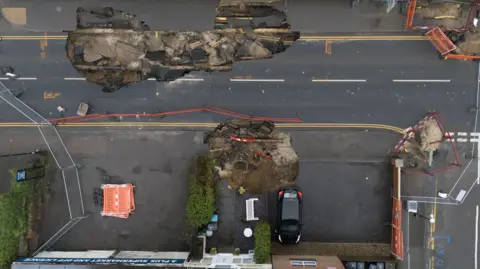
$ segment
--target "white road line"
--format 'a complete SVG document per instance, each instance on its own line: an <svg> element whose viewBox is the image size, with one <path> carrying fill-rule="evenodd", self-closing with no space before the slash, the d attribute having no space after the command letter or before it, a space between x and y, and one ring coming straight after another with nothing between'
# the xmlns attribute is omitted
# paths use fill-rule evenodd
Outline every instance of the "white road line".
<svg viewBox="0 0 480 269"><path fill-rule="evenodd" d="M173 81L171 82L180 81L204 81L204 79L202 78L179 78ZM146 80L151 81L155 81L158 79L153 78L149 78Z"/></svg>
<svg viewBox="0 0 480 269"><path fill-rule="evenodd" d="M316 83L320 83L337 82L367 82L367 80L365 79L312 79L312 82Z"/></svg>
<svg viewBox="0 0 480 269"><path fill-rule="evenodd" d="M477 140L477 176L476 183L479 184L480 184L480 140Z"/></svg>
<svg viewBox="0 0 480 269"><path fill-rule="evenodd" d="M465 138L457 138L456 141L459 142L467 142L469 141Z"/></svg>
<svg viewBox="0 0 480 269"><path fill-rule="evenodd" d="M474 260L474 268L477 269L478 259L478 230L479 212L479 207L477 204L476 209L475 227L475 235Z"/></svg>
<svg viewBox="0 0 480 269"><path fill-rule="evenodd" d="M283 79L230 79L230 82L285 82L285 80Z"/></svg>
<svg viewBox="0 0 480 269"><path fill-rule="evenodd" d="M399 82L414 83L448 83L452 81L450 79L446 80L423 80L405 79L394 79L391 81L395 82Z"/></svg>
<svg viewBox="0 0 480 269"><path fill-rule="evenodd" d="M458 132L457 135L460 136L467 136L467 133L465 132Z"/></svg>
<svg viewBox="0 0 480 269"><path fill-rule="evenodd" d="M64 80L86 80L86 78L64 78Z"/></svg>
<svg viewBox="0 0 480 269"><path fill-rule="evenodd" d="M37 80L37 78L31 77L23 77L15 78L1 77L0 80Z"/></svg>

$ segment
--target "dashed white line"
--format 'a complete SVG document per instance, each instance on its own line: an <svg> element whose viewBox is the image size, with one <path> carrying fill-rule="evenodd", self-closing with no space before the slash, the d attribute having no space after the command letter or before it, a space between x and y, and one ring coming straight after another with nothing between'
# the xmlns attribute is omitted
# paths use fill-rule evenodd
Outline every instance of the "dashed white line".
<svg viewBox="0 0 480 269"><path fill-rule="evenodd" d="M64 78L64 80L76 80L74 81L79 80L86 80L86 78Z"/></svg>
<svg viewBox="0 0 480 269"><path fill-rule="evenodd" d="M230 82L285 82L285 80L283 79L244 79L236 78L234 79L230 79Z"/></svg>
<svg viewBox="0 0 480 269"><path fill-rule="evenodd" d="M320 83L337 82L367 82L367 80L365 79L312 79L312 82L316 83Z"/></svg>
<svg viewBox="0 0 480 269"><path fill-rule="evenodd" d="M1 77L0 80L37 80L37 78L31 77L25 77L13 78L5 77Z"/></svg>
<svg viewBox="0 0 480 269"><path fill-rule="evenodd" d="M179 78L175 80L173 81L204 81L204 79L202 78ZM151 81L155 81L158 79L153 78L149 78L146 80Z"/></svg>
<svg viewBox="0 0 480 269"><path fill-rule="evenodd" d="M410 83L448 83L452 81L450 79L446 80L428 80L418 79L420 80L413 79L394 79L391 81L396 82L398 82L403 83L401 82Z"/></svg>

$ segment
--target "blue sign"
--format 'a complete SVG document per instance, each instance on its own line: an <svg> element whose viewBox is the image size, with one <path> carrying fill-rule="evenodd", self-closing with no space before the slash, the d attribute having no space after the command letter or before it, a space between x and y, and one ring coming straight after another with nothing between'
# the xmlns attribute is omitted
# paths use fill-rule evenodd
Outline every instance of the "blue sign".
<svg viewBox="0 0 480 269"><path fill-rule="evenodd" d="M185 259L152 259L130 258L41 258L31 257L29 258L20 258L16 260L16 262L43 263L76 264L143 264L183 264L185 261Z"/></svg>
<svg viewBox="0 0 480 269"><path fill-rule="evenodd" d="M20 169L22 170L17 170L16 175L16 181L19 182L24 181L26 178L26 170L24 169Z"/></svg>

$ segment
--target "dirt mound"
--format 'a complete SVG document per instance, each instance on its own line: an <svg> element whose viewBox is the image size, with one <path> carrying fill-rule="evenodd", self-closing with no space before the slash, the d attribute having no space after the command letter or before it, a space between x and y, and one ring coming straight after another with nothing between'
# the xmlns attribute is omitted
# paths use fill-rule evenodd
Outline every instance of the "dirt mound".
<svg viewBox="0 0 480 269"><path fill-rule="evenodd" d="M453 40L456 46L456 50L455 50L457 54L474 55L479 55L480 53L480 32L472 31L471 32L467 32L459 36L455 36L455 37L451 39Z"/></svg>
<svg viewBox="0 0 480 269"><path fill-rule="evenodd" d="M273 123L266 121L261 122L244 120L232 120L221 124L213 131L206 133L204 142L209 144L211 153L216 160L216 164L218 172L221 178L227 180L230 186L236 189L242 187L246 190L254 194L260 194L265 192L276 191L281 187L294 185L297 177L298 171L299 158L292 146L291 142L291 138L289 134L276 131Z"/></svg>

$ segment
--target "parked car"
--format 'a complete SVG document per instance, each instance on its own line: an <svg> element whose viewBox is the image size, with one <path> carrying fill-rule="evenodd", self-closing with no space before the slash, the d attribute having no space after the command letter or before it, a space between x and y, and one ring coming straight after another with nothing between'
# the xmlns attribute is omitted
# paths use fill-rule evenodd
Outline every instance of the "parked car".
<svg viewBox="0 0 480 269"><path fill-rule="evenodd" d="M278 193L277 220L275 232L277 236L280 243L289 244L295 244L299 242L301 237L302 215L302 193L299 189L295 188L281 188Z"/></svg>

